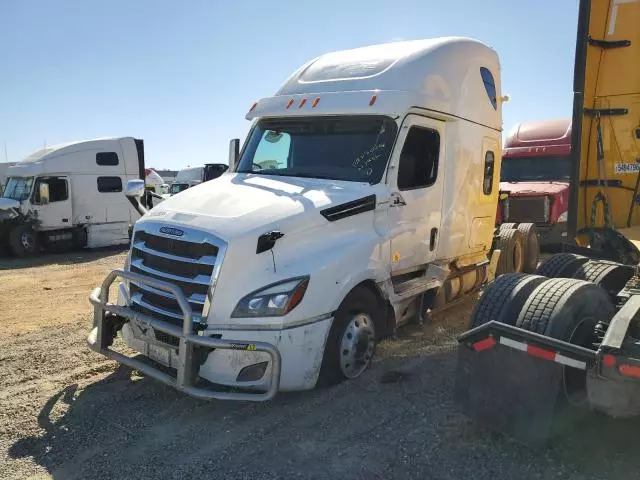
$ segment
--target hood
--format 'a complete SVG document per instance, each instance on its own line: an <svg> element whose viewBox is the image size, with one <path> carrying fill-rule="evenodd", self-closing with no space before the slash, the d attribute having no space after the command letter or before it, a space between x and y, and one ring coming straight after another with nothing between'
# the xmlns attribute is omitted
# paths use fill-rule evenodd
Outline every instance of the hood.
<svg viewBox="0 0 640 480"><path fill-rule="evenodd" d="M139 223L146 220L173 222L196 228L204 228L226 240L249 233L257 229L276 228L286 229L291 233L291 228L298 229L308 227L327 220L319 213L326 208L362 198L382 190L385 186L372 186L367 183L363 183L293 177L286 177L246 174L226 173L219 177L183 191L164 201L141 219ZM289 223L295 218L307 220L296 222L295 227Z"/></svg>
<svg viewBox="0 0 640 480"><path fill-rule="evenodd" d="M20 202L16 200L10 198L0 197L0 210L18 209L20 206Z"/></svg>
<svg viewBox="0 0 640 480"><path fill-rule="evenodd" d="M513 195L529 196L542 195L556 195L568 189L569 185L569 182L550 181L530 181L526 182L500 182L500 191L508 192Z"/></svg>

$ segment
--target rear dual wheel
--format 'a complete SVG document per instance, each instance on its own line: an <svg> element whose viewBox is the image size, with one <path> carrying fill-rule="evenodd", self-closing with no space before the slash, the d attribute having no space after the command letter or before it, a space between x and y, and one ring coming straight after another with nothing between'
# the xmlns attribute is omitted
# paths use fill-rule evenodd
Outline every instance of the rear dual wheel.
<svg viewBox="0 0 640 480"><path fill-rule="evenodd" d="M596 284L578 279L554 278L544 281L533 291L521 309L516 322L517 327L586 348L593 348L595 324L609 324L615 313L615 308L607 292ZM572 367L563 367L563 383L565 398L572 404L580 404L586 400L586 372Z"/></svg>
<svg viewBox="0 0 640 480"><path fill-rule="evenodd" d="M500 254L496 271L496 275L501 275L509 273L522 272L524 264L524 239L522 233L518 229L499 229L496 248L500 250Z"/></svg>
<svg viewBox="0 0 640 480"><path fill-rule="evenodd" d="M512 270L515 272L534 273L538 265L540 252L540 248L537 230L535 224L531 223L504 223L500 225L499 232L510 230L517 230L522 233L523 251L522 270Z"/></svg>
<svg viewBox="0 0 640 480"><path fill-rule="evenodd" d="M469 328L473 328L492 321L496 321L514 326L521 309L529 296L537 286L547 279L537 275L528 275L520 273L509 273L498 277L486 287L475 306L470 319Z"/></svg>

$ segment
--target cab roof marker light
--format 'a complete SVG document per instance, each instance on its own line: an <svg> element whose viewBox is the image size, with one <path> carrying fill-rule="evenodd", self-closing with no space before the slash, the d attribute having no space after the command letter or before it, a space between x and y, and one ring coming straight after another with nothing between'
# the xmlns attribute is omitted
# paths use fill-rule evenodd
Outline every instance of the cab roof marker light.
<svg viewBox="0 0 640 480"><path fill-rule="evenodd" d="M313 102L312 104L312 108L316 108L320 100L320 97L316 97Z"/></svg>
<svg viewBox="0 0 640 480"><path fill-rule="evenodd" d="M257 107L258 103L259 102L254 102L249 111L250 112L252 111Z"/></svg>
<svg viewBox="0 0 640 480"><path fill-rule="evenodd" d="M298 106L298 108L302 108L306 103L307 102L307 98L303 98L300 102Z"/></svg>
<svg viewBox="0 0 640 480"><path fill-rule="evenodd" d="M292 99L294 98L290 99L286 106L286 109L289 109L292 105L294 103L294 99Z"/></svg>

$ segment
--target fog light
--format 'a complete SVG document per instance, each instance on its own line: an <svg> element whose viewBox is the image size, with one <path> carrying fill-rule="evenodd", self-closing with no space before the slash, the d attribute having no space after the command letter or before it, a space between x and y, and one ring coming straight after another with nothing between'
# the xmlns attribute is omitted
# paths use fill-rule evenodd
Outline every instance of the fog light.
<svg viewBox="0 0 640 480"><path fill-rule="evenodd" d="M240 382L244 382L255 381L259 380L264 376L268 363L267 361L255 364L243 368L237 376L236 381Z"/></svg>

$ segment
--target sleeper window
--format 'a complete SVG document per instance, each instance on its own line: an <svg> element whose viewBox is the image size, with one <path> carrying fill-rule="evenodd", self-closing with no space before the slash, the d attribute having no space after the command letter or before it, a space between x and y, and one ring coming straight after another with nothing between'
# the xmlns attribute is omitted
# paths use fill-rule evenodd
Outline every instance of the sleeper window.
<svg viewBox="0 0 640 480"><path fill-rule="evenodd" d="M490 70L484 67L480 67L480 72L481 76L485 89L493 108L497 110L497 93L494 78Z"/></svg>
<svg viewBox="0 0 640 480"><path fill-rule="evenodd" d="M440 139L438 131L417 127L411 127L405 141L400 157L398 172L398 188L401 190L407 190L426 187L434 184L437 177L438 164L440 145Z"/></svg>
<svg viewBox="0 0 640 480"><path fill-rule="evenodd" d="M122 192L122 181L120 177L98 177L97 182L98 192L105 193Z"/></svg>
<svg viewBox="0 0 640 480"><path fill-rule="evenodd" d="M119 160L118 156L116 152L101 152L96 154L96 161L97 165L104 166L116 166L119 164Z"/></svg>
<svg viewBox="0 0 640 480"><path fill-rule="evenodd" d="M484 195L491 195L492 191L494 172L494 163L495 159L493 151L487 151L485 157L484 167L483 190Z"/></svg>

